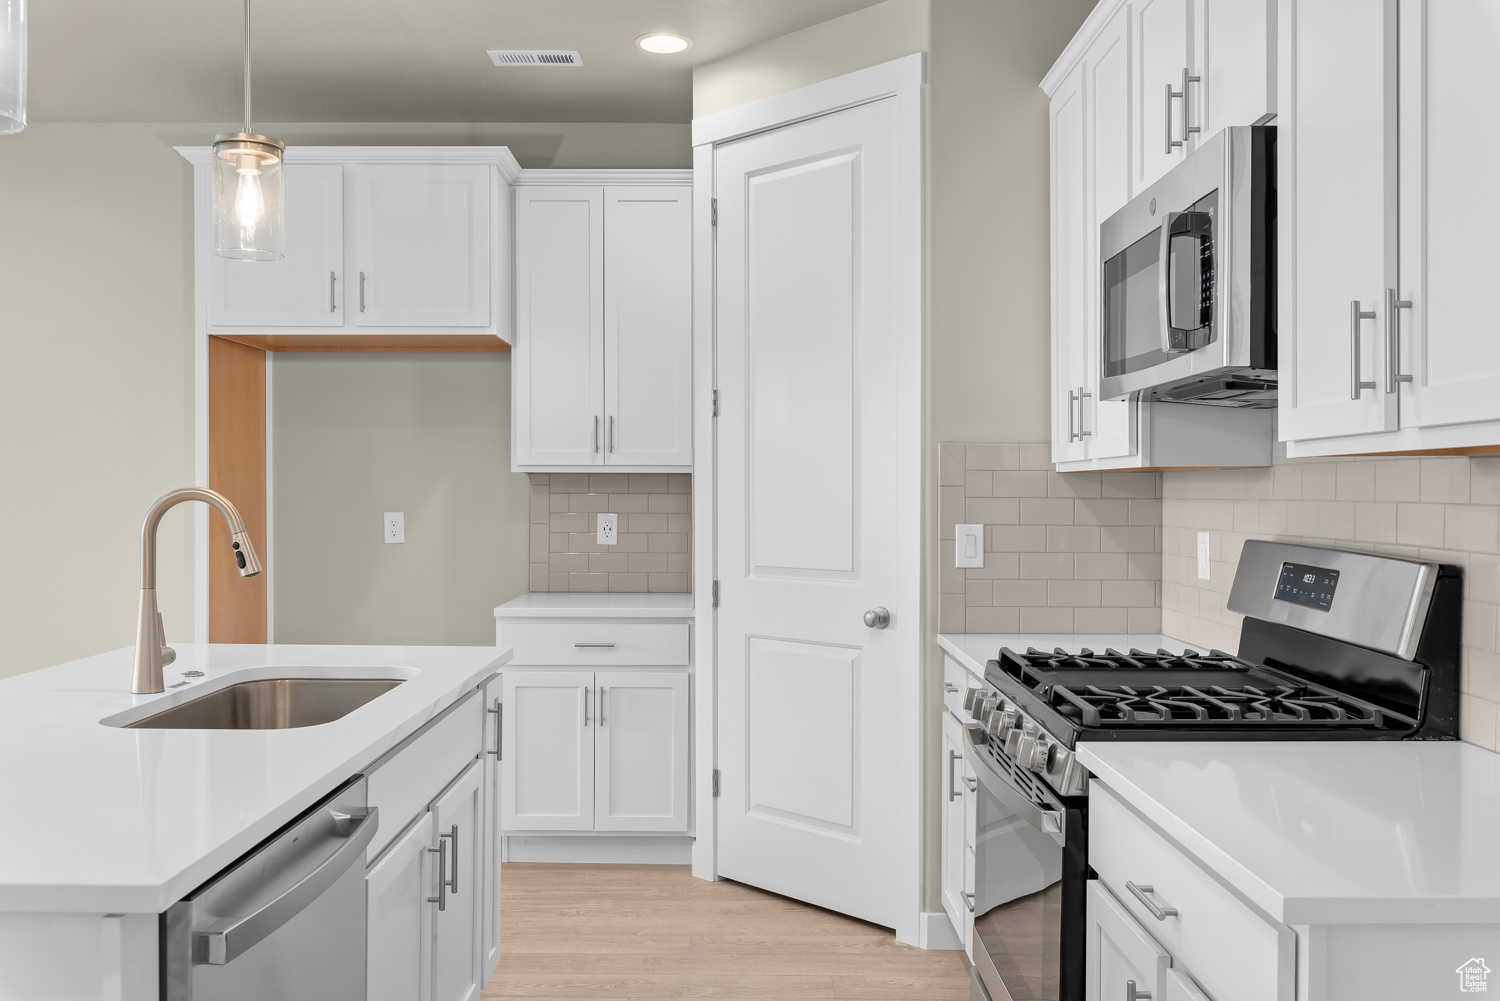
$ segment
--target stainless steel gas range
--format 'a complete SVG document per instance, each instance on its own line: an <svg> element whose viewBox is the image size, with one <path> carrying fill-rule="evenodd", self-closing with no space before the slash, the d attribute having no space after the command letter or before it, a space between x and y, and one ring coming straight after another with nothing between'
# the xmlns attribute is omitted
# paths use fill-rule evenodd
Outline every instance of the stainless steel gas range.
<svg viewBox="0 0 1500 1001"><path fill-rule="evenodd" d="M1080 742L1099 740L1449 740L1457 738L1462 587L1461 568L1359 552L1250 540L1244 548L1229 600L1229 609L1245 615L1239 653L1069 649L1015 651L1004 647L986 666L984 686L965 692L964 758L978 779L980 834L974 848L974 1001L1080 1001L1084 998L1089 776L1075 754Z"/></svg>

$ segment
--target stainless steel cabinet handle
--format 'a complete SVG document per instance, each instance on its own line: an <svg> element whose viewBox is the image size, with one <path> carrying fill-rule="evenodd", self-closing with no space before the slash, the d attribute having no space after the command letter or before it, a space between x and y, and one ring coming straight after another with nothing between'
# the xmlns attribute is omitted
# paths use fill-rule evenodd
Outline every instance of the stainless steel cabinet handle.
<svg viewBox="0 0 1500 1001"><path fill-rule="evenodd" d="M599 426L600 420L599 416L595 415L593 421L593 451L596 455L599 451Z"/></svg>
<svg viewBox="0 0 1500 1001"><path fill-rule="evenodd" d="M1148 884L1137 884L1127 880L1126 885L1127 890L1141 902L1157 921L1163 921L1170 916L1177 916L1179 912L1175 907L1159 905L1150 898L1154 891L1153 886Z"/></svg>
<svg viewBox="0 0 1500 1001"><path fill-rule="evenodd" d="M1189 70L1185 67L1182 72L1182 108L1183 136L1184 142L1190 134L1200 133L1200 126L1190 125L1189 98L1189 85L1193 83L1201 84L1201 77L1189 75Z"/></svg>
<svg viewBox="0 0 1500 1001"><path fill-rule="evenodd" d="M1127 980L1125 997L1126 1001L1151 1001L1153 996L1151 992L1147 991L1138 990L1134 980Z"/></svg>
<svg viewBox="0 0 1500 1001"><path fill-rule="evenodd" d="M612 454L615 450L615 418L613 414L609 417L608 434L608 451Z"/></svg>
<svg viewBox="0 0 1500 1001"><path fill-rule="evenodd" d="M974 913L976 908L976 894L968 892L960 892L966 907L970 913Z"/></svg>
<svg viewBox="0 0 1500 1001"><path fill-rule="evenodd" d="M588 649L611 649L617 645L613 642L575 642L575 648Z"/></svg>
<svg viewBox="0 0 1500 1001"><path fill-rule="evenodd" d="M330 293L329 308L331 313L336 311L336 297L335 293L336 279L336 273L330 270L330 283L329 287Z"/></svg>
<svg viewBox="0 0 1500 1001"><path fill-rule="evenodd" d="M1171 104L1175 95L1170 82L1165 85L1164 125L1165 129L1165 140L1164 153L1170 155L1174 147L1182 144L1172 139L1171 118Z"/></svg>
<svg viewBox="0 0 1500 1001"><path fill-rule="evenodd" d="M1069 408L1068 412L1069 428L1069 441L1071 442L1079 439L1075 429L1074 404L1079 402L1075 391L1069 390Z"/></svg>
<svg viewBox="0 0 1500 1001"><path fill-rule="evenodd" d="M950 802L958 798L960 795L956 787L955 767L956 763L960 756L959 752L949 750L948 775L948 801Z"/></svg>
<svg viewBox="0 0 1500 1001"><path fill-rule="evenodd" d="M366 275L363 271L359 271L359 310L363 313L366 309L366 297L365 293L366 285Z"/></svg>
<svg viewBox="0 0 1500 1001"><path fill-rule="evenodd" d="M1170 82L1165 85L1166 96L1164 113L1165 141L1164 153L1170 155L1174 148L1185 146L1187 135L1201 131L1199 127L1189 125L1189 115L1187 94L1190 83L1201 83L1201 77L1191 76L1186 66L1182 72L1181 91L1174 90ZM1171 118L1171 104L1174 98L1182 98L1183 139L1179 140L1172 139Z"/></svg>
<svg viewBox="0 0 1500 1001"><path fill-rule="evenodd" d="M589 710L589 705L591 697L591 687L586 685L584 689L583 710L583 724L586 728L590 723Z"/></svg>
<svg viewBox="0 0 1500 1001"><path fill-rule="evenodd" d="M440 834L440 838L449 838L452 848L452 864L449 876L449 890L456 895L460 892L458 884L459 862L459 829L457 824L452 824L449 834Z"/></svg>
<svg viewBox="0 0 1500 1001"><path fill-rule="evenodd" d="M1399 310L1412 308L1412 301L1398 299L1395 288L1387 288L1386 293L1387 356L1386 375L1386 390L1388 394L1396 392L1398 382L1412 382L1412 375L1400 373L1400 327Z"/></svg>
<svg viewBox="0 0 1500 1001"><path fill-rule="evenodd" d="M1080 441L1084 438L1092 435L1092 432L1086 429L1084 418L1084 399L1092 398L1092 394L1085 392L1082 386L1078 392L1078 407L1079 411L1078 428L1078 437Z"/></svg>
<svg viewBox="0 0 1500 1001"><path fill-rule="evenodd" d="M501 759L503 716L503 705L497 697L494 705L485 711L496 717L496 737L494 747L487 752L499 760Z"/></svg>
<svg viewBox="0 0 1500 1001"><path fill-rule="evenodd" d="M965 785L970 792L977 792L978 784L977 778L965 776L963 780Z"/></svg>
<svg viewBox="0 0 1500 1001"><path fill-rule="evenodd" d="M863 621L867 627L878 629L884 629L889 626L891 619L889 611L882 606L878 606L865 612L863 616Z"/></svg>
<svg viewBox="0 0 1500 1001"><path fill-rule="evenodd" d="M956 694L960 689L956 686L946 681L942 683L944 691L949 694Z"/></svg>
<svg viewBox="0 0 1500 1001"><path fill-rule="evenodd" d="M361 860L378 827L378 808L371 808L342 844L305 877L274 899L247 915L231 919L213 931L195 935L199 954L208 965L224 965L231 962L275 931L317 899L357 861Z"/></svg>
<svg viewBox="0 0 1500 1001"><path fill-rule="evenodd" d="M446 835L440 835L438 846L426 848L427 852L439 855L438 866L438 896L425 898L427 903L438 903L438 911L444 911L446 907L447 884L446 869L447 852L446 848L447 842L443 840Z"/></svg>
<svg viewBox="0 0 1500 1001"><path fill-rule="evenodd" d="M1363 389L1377 389L1377 384L1372 381L1360 381L1361 372L1360 322L1365 319L1375 319L1376 315L1375 311L1362 311L1358 299L1350 301L1351 366L1351 399L1358 400Z"/></svg>
<svg viewBox="0 0 1500 1001"><path fill-rule="evenodd" d="M601 685L598 691L598 708L597 710L598 724L601 727L605 726L605 699L606 687Z"/></svg>

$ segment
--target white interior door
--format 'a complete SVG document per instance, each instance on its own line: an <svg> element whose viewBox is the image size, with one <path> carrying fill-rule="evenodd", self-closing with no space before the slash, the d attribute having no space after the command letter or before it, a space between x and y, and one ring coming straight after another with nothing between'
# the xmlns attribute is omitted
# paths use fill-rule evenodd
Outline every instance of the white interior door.
<svg viewBox="0 0 1500 1001"><path fill-rule="evenodd" d="M481 990L481 950L482 872L480 842L483 764L475 760L432 805L434 837L446 854L440 856L446 884L440 896L447 898L433 916L433 1001L479 1001Z"/></svg>
<svg viewBox="0 0 1500 1001"><path fill-rule="evenodd" d="M606 461L610 465L692 465L692 334L691 187L615 186L604 189L606 275L604 304Z"/></svg>
<svg viewBox="0 0 1500 1001"><path fill-rule="evenodd" d="M1500 185L1495 184L1494 165L1500 161L1500 132L1491 126L1500 114L1500 10L1492 0L1421 0L1400 5L1401 260L1396 298L1412 305L1386 312L1387 335L1401 347L1402 371L1415 379L1401 389L1401 426L1425 426L1500 419L1500 339L1496 335L1493 279L1500 265L1493 238L1500 229Z"/></svg>
<svg viewBox="0 0 1500 1001"><path fill-rule="evenodd" d="M553 187L521 187L516 190L516 243L515 254L516 342L513 348L513 461L515 465L602 465L604 342L603 311L604 285L604 220L602 188L585 186Z"/></svg>
<svg viewBox="0 0 1500 1001"><path fill-rule="evenodd" d="M355 286L349 290L356 303L356 322L362 326L489 326L491 309L491 191L494 168L482 165L387 164L353 166L355 224Z"/></svg>
<svg viewBox="0 0 1500 1001"><path fill-rule="evenodd" d="M311 327L341 326L345 321L343 277L343 167L335 164L291 164L285 166L283 175L285 206L285 258L271 262L244 262L209 255L207 309L210 326Z"/></svg>
<svg viewBox="0 0 1500 1001"><path fill-rule="evenodd" d="M503 720L501 768L502 828L505 832L535 830L594 830L593 720L592 711L593 672L507 671L503 673Z"/></svg>
<svg viewBox="0 0 1500 1001"><path fill-rule="evenodd" d="M367 1001L427 1001L431 995L431 957L433 905L427 899L437 893L429 848L434 842L432 813L424 811L419 820L388 848L366 874L367 938Z"/></svg>
<svg viewBox="0 0 1500 1001"><path fill-rule="evenodd" d="M1395 0L1282 0L1291 42L1281 73L1278 128L1279 296L1279 434L1287 441L1395 430L1397 394L1385 392L1385 290L1395 284L1397 236L1396 47Z"/></svg>
<svg viewBox="0 0 1500 1001"><path fill-rule="evenodd" d="M595 806L595 829L601 831L687 832L689 742L688 679L686 673L628 671L596 673Z"/></svg>
<svg viewBox="0 0 1500 1001"><path fill-rule="evenodd" d="M718 214L716 277L717 386L719 390L717 550L721 600L718 615L718 873L889 927L915 913L915 853L905 850L918 799L902 777L918 752L901 739L920 667L920 567L900 554L919 529L901 518L900 496L920 444L907 445L921 420L900 407L921 367L908 361L920 344L920 321L902 320L903 247L907 174L898 172L898 100L889 98L716 146L715 180ZM869 628L861 617L879 605L890 609L889 629Z"/></svg>

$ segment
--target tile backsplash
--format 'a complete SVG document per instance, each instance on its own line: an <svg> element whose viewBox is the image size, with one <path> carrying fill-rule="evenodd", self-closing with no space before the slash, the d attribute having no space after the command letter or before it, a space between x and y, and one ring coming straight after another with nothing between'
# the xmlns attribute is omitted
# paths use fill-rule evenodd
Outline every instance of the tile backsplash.
<svg viewBox="0 0 1500 1001"><path fill-rule="evenodd" d="M1161 625L1160 591L1162 542L1161 477L1156 473L1054 473L1048 443L941 443L939 474L940 579L939 632L1159 632ZM985 524L985 567L955 569L955 524Z"/></svg>
<svg viewBox="0 0 1500 1001"><path fill-rule="evenodd" d="M1238 645L1241 616L1228 611L1225 604L1244 540L1254 537L1353 548L1456 564L1465 567L1461 733L1466 741L1497 750L1497 709L1500 705L1500 638L1497 634L1497 614L1500 610L1500 457L1352 457L1332 459L1279 460L1270 468L1167 472L1163 474L1162 625L1167 633L1192 644L1234 651ZM1210 542L1210 580L1197 579L1196 534L1207 530Z"/></svg>
<svg viewBox="0 0 1500 1001"><path fill-rule="evenodd" d="M691 592L692 490L690 474L557 473L531 474L529 583L532 592ZM596 541L597 513L612 512L619 516L617 545L601 545Z"/></svg>

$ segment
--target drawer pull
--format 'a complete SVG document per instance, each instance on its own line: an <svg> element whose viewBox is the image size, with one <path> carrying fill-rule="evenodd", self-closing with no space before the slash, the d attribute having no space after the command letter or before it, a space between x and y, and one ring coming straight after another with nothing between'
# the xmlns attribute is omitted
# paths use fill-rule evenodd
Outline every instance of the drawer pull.
<svg viewBox="0 0 1500 1001"><path fill-rule="evenodd" d="M951 802L959 798L960 794L957 788L955 768L960 756L958 752L950 750L948 761L948 801Z"/></svg>
<svg viewBox="0 0 1500 1001"><path fill-rule="evenodd" d="M1171 916L1176 916L1180 913L1175 907L1159 905L1150 898L1154 891L1153 886L1148 884L1137 884L1127 880L1126 885L1127 890L1140 901L1156 920L1162 921ZM1148 995L1136 995L1143 998Z"/></svg>
<svg viewBox="0 0 1500 1001"><path fill-rule="evenodd" d="M964 901L965 906L970 913L974 913L976 908L976 894L968 892L962 892L961 895Z"/></svg>
<svg viewBox="0 0 1500 1001"><path fill-rule="evenodd" d="M575 648L586 649L613 649L616 644L612 642L574 642Z"/></svg>
<svg viewBox="0 0 1500 1001"><path fill-rule="evenodd" d="M1126 985L1125 1001L1150 1001L1153 997L1152 992L1138 990L1134 980L1127 980Z"/></svg>

